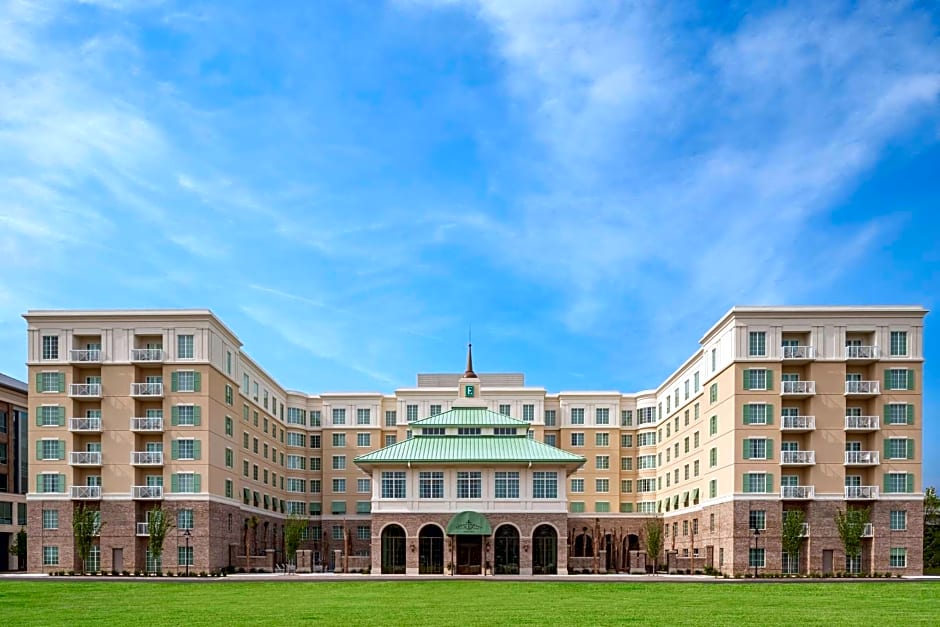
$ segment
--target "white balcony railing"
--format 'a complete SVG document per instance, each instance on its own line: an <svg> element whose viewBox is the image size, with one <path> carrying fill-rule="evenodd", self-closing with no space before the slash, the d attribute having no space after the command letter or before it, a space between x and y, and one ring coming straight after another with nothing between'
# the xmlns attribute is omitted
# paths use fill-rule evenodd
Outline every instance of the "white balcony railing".
<svg viewBox="0 0 940 627"><path fill-rule="evenodd" d="M802 345L804 346L782 346L783 360L809 360L815 358L815 347Z"/></svg>
<svg viewBox="0 0 940 627"><path fill-rule="evenodd" d="M785 499L809 499L814 498L814 486L781 486L781 497Z"/></svg>
<svg viewBox="0 0 940 627"><path fill-rule="evenodd" d="M845 499L874 499L879 497L879 486L845 486Z"/></svg>
<svg viewBox="0 0 940 627"><path fill-rule="evenodd" d="M132 495L132 499L150 500L163 498L163 486L133 486Z"/></svg>
<svg viewBox="0 0 940 627"><path fill-rule="evenodd" d="M136 397L163 397L163 384L154 382L152 383L143 383L133 382L131 385L130 395Z"/></svg>
<svg viewBox="0 0 940 627"><path fill-rule="evenodd" d="M70 432L101 432L102 428L101 418L79 417L77 418L70 418L68 426Z"/></svg>
<svg viewBox="0 0 940 627"><path fill-rule="evenodd" d="M102 456L101 452L83 451L73 452L70 453L70 464L74 465L95 466L100 466L102 463Z"/></svg>
<svg viewBox="0 0 940 627"><path fill-rule="evenodd" d="M845 416L845 430L856 431L872 431L880 429L880 416Z"/></svg>
<svg viewBox="0 0 940 627"><path fill-rule="evenodd" d="M89 397L94 398L101 397L101 383L74 383L69 385L68 395L71 397Z"/></svg>
<svg viewBox="0 0 940 627"><path fill-rule="evenodd" d="M845 465L874 465L879 464L879 451L845 451Z"/></svg>
<svg viewBox="0 0 940 627"><path fill-rule="evenodd" d="M782 416L781 429L784 431L810 431L815 430L815 416L791 416Z"/></svg>
<svg viewBox="0 0 940 627"><path fill-rule="evenodd" d="M865 523L861 536L863 538L870 538L874 536L874 530L873 523Z"/></svg>
<svg viewBox="0 0 940 627"><path fill-rule="evenodd" d="M815 381L782 381L782 394L787 395L815 395Z"/></svg>
<svg viewBox="0 0 940 627"><path fill-rule="evenodd" d="M136 536L149 536L149 524L146 522L136 522Z"/></svg>
<svg viewBox="0 0 940 627"><path fill-rule="evenodd" d="M135 451L131 453L131 465L148 466L163 465L163 451Z"/></svg>
<svg viewBox="0 0 940 627"><path fill-rule="evenodd" d="M93 500L97 500L101 498L101 486L72 486L70 491L72 499Z"/></svg>
<svg viewBox="0 0 940 627"><path fill-rule="evenodd" d="M69 359L71 362L90 363L100 363L101 359L101 349L73 349L69 351Z"/></svg>
<svg viewBox="0 0 940 627"><path fill-rule="evenodd" d="M871 360L878 359L880 352L879 346L845 346L845 359L858 359Z"/></svg>
<svg viewBox="0 0 940 627"><path fill-rule="evenodd" d="M845 381L845 394L868 395L880 394L880 381Z"/></svg>
<svg viewBox="0 0 940 627"><path fill-rule="evenodd" d="M131 419L130 430L136 432L162 432L164 429L162 417L132 417Z"/></svg>
<svg viewBox="0 0 940 627"><path fill-rule="evenodd" d="M809 450L799 450L797 451L782 451L782 458L781 463L787 465L810 465L815 464L815 451Z"/></svg>
<svg viewBox="0 0 940 627"><path fill-rule="evenodd" d="M162 349L144 348L143 349L135 348L131 350L131 361L136 362L160 362L164 361L164 352Z"/></svg>

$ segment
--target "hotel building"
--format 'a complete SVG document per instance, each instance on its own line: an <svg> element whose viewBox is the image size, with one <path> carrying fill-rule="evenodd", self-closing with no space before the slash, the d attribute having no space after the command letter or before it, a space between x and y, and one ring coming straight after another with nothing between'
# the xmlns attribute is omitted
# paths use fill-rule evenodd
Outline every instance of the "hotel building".
<svg viewBox="0 0 940 627"><path fill-rule="evenodd" d="M470 362L463 374L419 374L416 386L383 393L309 393L284 389L244 352L236 335L208 310L136 311L28 311L30 452L28 505L29 569L35 572L78 569L70 521L76 507L93 507L104 523L89 560L93 570L141 570L157 566L147 550L147 516L156 506L171 514L175 525L165 540L161 568L212 570L282 564L286 519L294 513L310 520L302 548L310 550L314 568L370 568L372 573L478 573L485 569L508 574L638 570L644 568L644 527L649 520L662 520L665 546L657 561L678 569L714 568L725 573L871 571L913 574L922 572L923 487L921 465L924 308L911 306L734 307L703 335L698 348L667 380L650 390L553 392L526 384L523 374L476 374ZM847 508L868 508L860 560L847 560L835 525L836 512ZM781 549L781 521L790 509L804 513L804 538L799 555L786 556Z"/></svg>
<svg viewBox="0 0 940 627"><path fill-rule="evenodd" d="M10 548L15 545L17 533L27 525L27 514L26 497L28 481L28 448L27 384L0 373L0 571L25 569L25 564L19 562L18 557L10 553Z"/></svg>

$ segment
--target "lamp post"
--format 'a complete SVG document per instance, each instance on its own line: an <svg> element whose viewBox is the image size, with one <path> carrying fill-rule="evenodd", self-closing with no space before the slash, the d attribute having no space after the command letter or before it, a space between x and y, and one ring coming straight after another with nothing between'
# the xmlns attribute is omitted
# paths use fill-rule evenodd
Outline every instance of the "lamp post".
<svg viewBox="0 0 940 627"><path fill-rule="evenodd" d="M186 547L185 556L186 562L185 566L186 566L185 574L188 578L189 573L190 557L190 552L189 550L190 546L191 530L187 529L183 531L183 535L185 539Z"/></svg>
<svg viewBox="0 0 940 627"><path fill-rule="evenodd" d="M754 563L754 578L756 579L758 575L758 560L757 549L759 548L758 544L759 542L760 530L756 528L754 530L754 547L755 551L753 563Z"/></svg>

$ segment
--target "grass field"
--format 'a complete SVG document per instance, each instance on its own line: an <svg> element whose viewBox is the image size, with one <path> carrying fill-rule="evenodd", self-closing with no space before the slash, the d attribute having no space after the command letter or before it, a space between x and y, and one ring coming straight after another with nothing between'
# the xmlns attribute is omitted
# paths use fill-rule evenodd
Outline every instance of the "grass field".
<svg viewBox="0 0 940 627"><path fill-rule="evenodd" d="M547 583L461 581L457 582L234 582L230 580L207 583L48 582L0 581L0 616L6 625L273 625L296 624L374 625L560 625L662 624L729 625L937 625L940 620L940 584L891 582L815 584Z"/></svg>

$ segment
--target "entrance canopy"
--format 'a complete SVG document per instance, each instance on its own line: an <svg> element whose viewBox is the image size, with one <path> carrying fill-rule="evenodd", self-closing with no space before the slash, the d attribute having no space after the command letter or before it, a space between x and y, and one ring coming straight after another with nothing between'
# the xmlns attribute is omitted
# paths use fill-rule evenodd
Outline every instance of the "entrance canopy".
<svg viewBox="0 0 940 627"><path fill-rule="evenodd" d="M487 518L478 512L471 511L465 511L457 514L449 521L446 531L447 535L492 535L492 530Z"/></svg>

